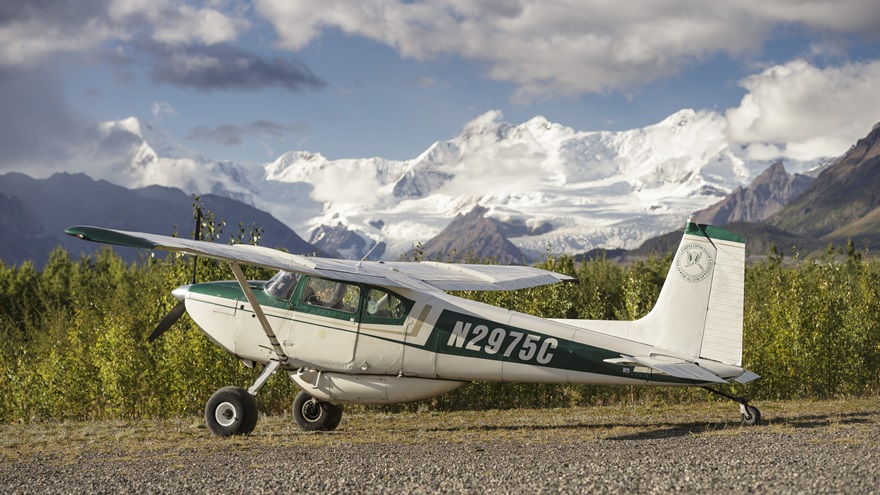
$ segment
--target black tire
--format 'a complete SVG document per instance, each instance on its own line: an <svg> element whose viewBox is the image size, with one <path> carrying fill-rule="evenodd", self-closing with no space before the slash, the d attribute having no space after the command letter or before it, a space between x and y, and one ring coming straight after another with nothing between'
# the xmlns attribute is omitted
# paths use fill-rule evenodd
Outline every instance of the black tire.
<svg viewBox="0 0 880 495"><path fill-rule="evenodd" d="M243 388L230 386L219 389L213 394L207 403L205 411L205 418L207 426L211 432L218 436L223 437L234 435L248 435L253 431L257 423L258 413L256 399Z"/></svg>
<svg viewBox="0 0 880 495"><path fill-rule="evenodd" d="M751 426L759 424L761 419L760 411L756 408L752 406L745 406L745 412L741 412L741 419L743 423L748 426Z"/></svg>
<svg viewBox="0 0 880 495"><path fill-rule="evenodd" d="M329 410L328 420L325 426L324 431L331 431L337 428L341 421L343 414L343 406L330 403L325 403Z"/></svg>
<svg viewBox="0 0 880 495"><path fill-rule="evenodd" d="M293 404L293 416L296 423L303 431L329 431L335 429L339 424L341 420L343 412L343 406L334 404L316 399L308 394L302 391L297 394Z"/></svg>

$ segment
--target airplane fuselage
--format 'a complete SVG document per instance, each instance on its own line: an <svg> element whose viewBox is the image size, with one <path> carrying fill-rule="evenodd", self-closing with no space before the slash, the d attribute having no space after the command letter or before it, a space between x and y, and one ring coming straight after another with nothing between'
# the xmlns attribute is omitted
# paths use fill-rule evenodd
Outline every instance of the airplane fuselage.
<svg viewBox="0 0 880 495"><path fill-rule="evenodd" d="M548 320L452 296L440 291L428 293L403 289L395 291L363 284L344 284L357 295L334 308L306 302L309 278L328 284L342 283L302 276L288 298L275 297L264 282L249 283L286 354L293 358L284 366L293 381L314 396L339 403L389 403L429 398L473 381L496 381L623 385L700 385L699 381L674 377L645 367L607 362L623 356L646 355L654 351L649 345L553 320ZM190 285L185 292L186 310L199 327L216 343L245 362L266 363L273 358L273 349L255 314L236 281ZM398 313L379 313L370 298L376 292L397 302ZM704 364L732 377L743 372L740 367L708 362Z"/></svg>

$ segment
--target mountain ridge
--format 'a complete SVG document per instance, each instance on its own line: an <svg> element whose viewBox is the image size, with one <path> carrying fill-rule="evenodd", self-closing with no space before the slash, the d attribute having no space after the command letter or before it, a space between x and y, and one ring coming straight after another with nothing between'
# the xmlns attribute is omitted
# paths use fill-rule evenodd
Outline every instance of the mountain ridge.
<svg viewBox="0 0 880 495"><path fill-rule="evenodd" d="M804 192L768 221L771 225L799 235L821 237L827 239L835 238L834 232L867 216L880 205L880 125L875 125L869 134L860 140L836 162L821 173ZM873 234L877 232L860 232L857 230L850 232L856 234L862 233Z"/></svg>
<svg viewBox="0 0 880 495"><path fill-rule="evenodd" d="M35 179L20 173L0 174L0 226L13 230L31 232L30 236L16 236L2 252L2 261L8 265L16 265L30 259L40 268L53 248L59 245L68 250L73 257L94 254L101 246L82 242L63 235L64 229L73 225L95 225L107 228L170 235L177 229L184 235L189 235L193 224L193 198L177 189L154 185L140 190L131 190L103 180L94 180L84 174L57 173L46 179ZM283 224L266 213L231 199L214 195L203 195L200 199L205 209L214 213L216 221L226 220L219 243L238 233L239 223L246 232L254 223L264 230L260 244L272 247L282 247L294 253L307 254L317 250ZM137 260L137 253L133 250L119 250L120 255L128 261ZM19 219L17 228L10 220L9 216Z"/></svg>
<svg viewBox="0 0 880 495"><path fill-rule="evenodd" d="M695 213L694 218L697 222L715 225L722 225L733 222L762 222L780 210L805 190L814 179L805 175L797 174L788 174L785 170L783 162L779 160L757 177L746 187L741 186L728 196L714 205Z"/></svg>
<svg viewBox="0 0 880 495"><path fill-rule="evenodd" d="M500 264L525 264L529 261L517 247L507 239L503 232L503 226L496 220L485 217L486 208L478 206L469 212L459 215L439 234L425 243L419 248L409 252L406 257L413 258L417 255L422 258L444 261L463 261L474 262L491 259Z"/></svg>
<svg viewBox="0 0 880 495"><path fill-rule="evenodd" d="M267 211L304 237L326 239L325 249L344 251L352 258L362 257L373 245L383 242L383 259L394 259L444 230L458 215L470 212L476 205L487 209L484 215L506 225L529 225L518 233L507 232L510 242L529 257L539 257L549 246L553 251L575 253L598 247L632 248L682 222L685 217L714 203L758 176L771 162L750 160L745 149L728 141L725 118L715 112L684 109L643 128L620 131L579 131L537 116L517 125L504 121L500 112L489 111L465 124L459 136L435 142L416 157L405 161L376 158L328 159L320 153L299 150L287 151L268 163L238 163L207 160L167 141L170 137L148 124L128 121L106 129L104 134L131 145L127 155L119 150L116 166L100 168L98 176L133 189L151 184L180 187L195 194L215 193ZM798 173L820 165L818 160L785 164Z"/></svg>
<svg viewBox="0 0 880 495"><path fill-rule="evenodd" d="M535 260L547 252L578 254L594 249L631 249L682 224L687 217L733 197L723 217L712 217L712 223L766 217L795 196L807 172L829 166L830 158L774 165L772 161L749 160L746 149L728 141L725 119L715 112L684 109L651 126L623 131L579 131L537 116L518 125L503 121L500 112L489 111L466 124L458 136L434 143L416 157L405 161L376 158L329 159L320 153L299 150L287 151L268 163L242 163L207 160L181 146L160 129L133 118L103 125L101 147L114 150L114 159L96 166L96 180L141 191L141 197L160 193L149 187L177 187L204 197L227 198L268 213L288 229L304 236L325 251L358 260L370 252L370 259L397 259L419 243L426 244L463 217L477 222L468 227L474 246L484 237L500 236L497 246L513 245L520 259ZM747 187L764 175L785 174L785 168L792 170L790 185L768 180L768 193L747 195ZM485 221L467 216L478 208ZM499 253L478 253L489 257Z"/></svg>
<svg viewBox="0 0 880 495"><path fill-rule="evenodd" d="M773 248L783 255L790 252L803 256L826 251L830 245L842 249L850 241L857 243L859 248L868 248L873 243L880 243L880 139L880 123L843 155L822 170L815 179L801 178L786 173L781 163L775 164L746 188L738 190L723 200L696 214L695 218L700 221L724 226L748 238L747 255L765 255ZM650 240L633 253L626 253L621 256L672 250L675 236L666 235Z"/></svg>

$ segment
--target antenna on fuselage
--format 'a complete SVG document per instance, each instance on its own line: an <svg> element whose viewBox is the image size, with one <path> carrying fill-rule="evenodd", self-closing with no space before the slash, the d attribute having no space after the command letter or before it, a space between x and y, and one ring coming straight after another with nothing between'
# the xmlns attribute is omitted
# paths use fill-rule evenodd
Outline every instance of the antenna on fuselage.
<svg viewBox="0 0 880 495"><path fill-rule="evenodd" d="M360 261L356 264L356 268L361 268L363 263L376 248L379 244L383 242L386 237L387 237L388 233L386 232L378 242L376 242Z"/></svg>
<svg viewBox="0 0 880 495"><path fill-rule="evenodd" d="M717 246L714 243L709 235L706 231L703 226L698 223L694 222L693 217L694 216L692 216L688 218L688 224L693 223L694 223L701 232L712 246L716 249L716 252L718 250Z"/></svg>

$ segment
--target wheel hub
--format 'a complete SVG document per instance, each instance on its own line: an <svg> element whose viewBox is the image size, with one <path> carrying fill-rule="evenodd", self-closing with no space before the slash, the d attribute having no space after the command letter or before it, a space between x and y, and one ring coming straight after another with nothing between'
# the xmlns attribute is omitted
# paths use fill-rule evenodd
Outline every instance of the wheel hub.
<svg viewBox="0 0 880 495"><path fill-rule="evenodd" d="M319 420L323 414L323 410L316 399L312 399L303 403L302 412L303 418L310 422L315 422Z"/></svg>
<svg viewBox="0 0 880 495"><path fill-rule="evenodd" d="M216 407L215 412L215 418L218 424L224 427L229 427L237 421L237 413L235 407L229 402L223 402Z"/></svg>

